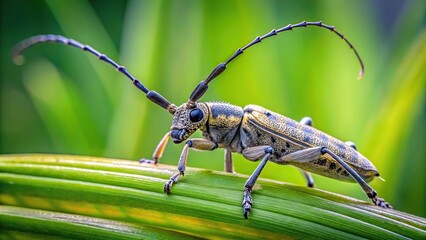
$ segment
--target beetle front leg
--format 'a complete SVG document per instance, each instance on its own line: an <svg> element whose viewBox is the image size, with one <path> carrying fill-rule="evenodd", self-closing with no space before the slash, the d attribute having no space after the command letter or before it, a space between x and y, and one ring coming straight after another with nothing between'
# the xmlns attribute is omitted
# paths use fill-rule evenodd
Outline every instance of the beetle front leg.
<svg viewBox="0 0 426 240"><path fill-rule="evenodd" d="M163 153L168 141L170 137L170 131L166 133L159 143L154 151L152 158L153 159L147 159L143 158L139 160L140 163L144 163L157 164Z"/></svg>
<svg viewBox="0 0 426 240"><path fill-rule="evenodd" d="M245 185L243 195L242 205L244 213L244 216L247 220L248 215L251 210L253 203L251 193L256 181L267 162L272 155L274 151L272 147L268 146L259 146L255 147L244 149L242 153L244 157L249 158L247 159L254 160L254 156L258 156L258 160L263 154L263 158L261 162L246 182Z"/></svg>
<svg viewBox="0 0 426 240"><path fill-rule="evenodd" d="M173 184L177 183L180 177L180 176L184 176L184 172L185 172L188 155L189 148L191 148L199 150L213 150L217 148L218 146L217 144L213 142L206 139L191 139L186 142L181 154L178 165L178 168L179 172L175 174L172 175L169 180L165 183L164 188L164 192L168 194L171 190Z"/></svg>

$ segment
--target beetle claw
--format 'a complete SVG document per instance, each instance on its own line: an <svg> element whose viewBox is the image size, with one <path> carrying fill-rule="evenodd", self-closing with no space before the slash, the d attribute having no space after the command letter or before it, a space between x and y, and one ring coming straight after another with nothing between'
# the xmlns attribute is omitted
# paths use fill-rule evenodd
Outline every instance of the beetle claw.
<svg viewBox="0 0 426 240"><path fill-rule="evenodd" d="M250 209L244 209L244 215L245 219L248 219L248 215L250 211Z"/></svg>
<svg viewBox="0 0 426 240"><path fill-rule="evenodd" d="M154 160L142 158L142 159L139 160L139 163L154 164L156 164L156 161Z"/></svg>
<svg viewBox="0 0 426 240"><path fill-rule="evenodd" d="M252 206L252 202L247 201L243 201L242 207L243 205L244 215L245 219L248 219L249 212L251 211Z"/></svg>
<svg viewBox="0 0 426 240"><path fill-rule="evenodd" d="M251 194L249 189L247 188L245 188L244 191L242 205L244 212L244 216L247 220L248 219L249 211L250 213L253 204Z"/></svg>
<svg viewBox="0 0 426 240"><path fill-rule="evenodd" d="M177 173L173 175L172 175L169 180L165 183L164 188L164 193L169 194L171 191L171 189L174 183L177 183L181 173Z"/></svg>
<svg viewBox="0 0 426 240"><path fill-rule="evenodd" d="M165 183L164 188L164 193L168 194L170 193L173 182L172 180L169 180Z"/></svg>

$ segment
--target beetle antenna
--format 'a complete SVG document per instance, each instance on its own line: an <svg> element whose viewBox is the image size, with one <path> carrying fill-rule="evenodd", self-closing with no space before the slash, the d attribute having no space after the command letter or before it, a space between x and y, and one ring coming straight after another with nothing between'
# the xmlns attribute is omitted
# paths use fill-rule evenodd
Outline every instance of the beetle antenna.
<svg viewBox="0 0 426 240"><path fill-rule="evenodd" d="M256 37L254 40L242 48L238 48L236 52L227 60L225 62L221 63L209 74L207 78L199 83L190 96L187 105L190 106L194 106L196 102L202 97L207 90L209 82L210 82L223 72L228 64L244 52L245 50L267 38L274 36L278 33L294 29L294 28L311 26L315 26L328 29L337 34L340 38L344 40L354 52L361 66L358 78L361 79L364 74L364 64L360 56L357 51L352 44L348 41L344 35L337 31L334 26L330 26L322 23L322 21L314 22L308 22L304 21L297 24L290 24L286 26L279 29L274 29L265 35Z"/></svg>
<svg viewBox="0 0 426 240"><path fill-rule="evenodd" d="M117 70L129 78L132 82L134 86L146 94L147 98L156 104L165 109L170 113L173 114L176 112L177 107L157 92L152 91L147 88L137 79L131 74L127 71L125 67L118 64L105 55L100 53L96 50L88 45L85 45L75 40L67 38L63 36L57 35L38 35L24 40L16 45L13 49L12 56L15 62L15 63L19 64L23 63L23 58L21 55L22 52L28 48L36 44L46 42L59 43L67 45L81 49L90 53L96 56L100 60L110 64Z"/></svg>

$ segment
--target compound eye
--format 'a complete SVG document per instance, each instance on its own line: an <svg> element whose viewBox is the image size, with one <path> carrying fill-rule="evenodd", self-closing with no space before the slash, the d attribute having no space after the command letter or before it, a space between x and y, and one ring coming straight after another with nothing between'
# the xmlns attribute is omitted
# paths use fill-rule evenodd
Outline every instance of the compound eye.
<svg viewBox="0 0 426 240"><path fill-rule="evenodd" d="M193 122L198 122L202 120L204 116L203 112L199 109L195 109L191 110L191 111L189 115L190 120Z"/></svg>

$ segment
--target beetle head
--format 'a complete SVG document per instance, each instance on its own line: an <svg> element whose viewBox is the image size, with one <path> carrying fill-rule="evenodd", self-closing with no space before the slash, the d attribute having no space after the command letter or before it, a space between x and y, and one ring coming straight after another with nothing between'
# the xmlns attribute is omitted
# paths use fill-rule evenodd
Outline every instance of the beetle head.
<svg viewBox="0 0 426 240"><path fill-rule="evenodd" d="M204 130L208 118L209 112L207 106L203 103L198 103L191 107L184 103L176 109L173 120L171 128L170 136L172 137L174 143L178 144L187 139L191 135L198 129Z"/></svg>

